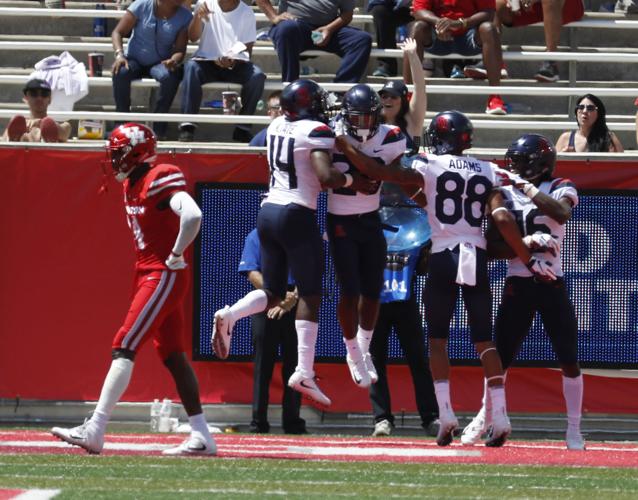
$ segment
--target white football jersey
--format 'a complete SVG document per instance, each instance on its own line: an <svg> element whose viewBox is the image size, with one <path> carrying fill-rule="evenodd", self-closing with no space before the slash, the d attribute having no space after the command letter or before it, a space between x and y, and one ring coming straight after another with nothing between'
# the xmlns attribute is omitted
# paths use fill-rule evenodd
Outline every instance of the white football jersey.
<svg viewBox="0 0 638 500"><path fill-rule="evenodd" d="M406 146L406 141L405 137L399 128L391 125L381 124L374 136L365 142L360 142L346 134L348 142L368 156L385 165L390 163L405 152ZM349 188L342 188L329 190L327 211L332 214L339 215L364 214L378 210L380 202L380 185L375 193L370 195L358 192ZM357 170L341 152L335 150L333 154L333 164L340 172L351 173Z"/></svg>
<svg viewBox="0 0 638 500"><path fill-rule="evenodd" d="M307 120L288 121L283 115L275 119L268 127L266 144L268 161L270 172L270 186L265 202L283 205L294 203L313 209L317 208L317 197L322 188L310 161L310 155L313 150L326 150L329 154L334 148L335 137L331 127L319 121Z"/></svg>
<svg viewBox="0 0 638 500"><path fill-rule="evenodd" d="M510 186L501 189L505 199L506 207L513 213L524 236L540 232L550 234L557 238L559 244L562 250L565 232L565 224L560 224L549 216L542 214L536 205L525 195L518 190ZM542 183L538 186L539 190L556 200L566 197L570 199L574 207L578 204L578 195L574 184L568 179L554 179ZM508 261L508 267L507 276L517 276L528 277L533 275L518 257ZM551 262L553 272L558 276L563 276L561 255L552 256L548 251L538 255L544 260Z"/></svg>
<svg viewBox="0 0 638 500"><path fill-rule="evenodd" d="M463 243L471 243L480 248L486 249L486 241L483 234L482 227L487 200L492 189L501 185L504 177L511 177L511 175L493 163L468 156L440 155L440 156L430 154L416 158L412 165L424 178L424 190L427 200L426 210L432 231L432 253L440 252Z"/></svg>

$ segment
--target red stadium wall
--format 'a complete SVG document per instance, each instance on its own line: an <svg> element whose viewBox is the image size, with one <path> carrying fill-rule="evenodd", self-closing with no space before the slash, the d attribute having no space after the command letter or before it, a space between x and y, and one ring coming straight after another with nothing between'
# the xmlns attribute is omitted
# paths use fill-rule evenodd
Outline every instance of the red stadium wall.
<svg viewBox="0 0 638 500"><path fill-rule="evenodd" d="M104 154L96 151L0 148L0 170L3 182L3 207L0 218L0 397L51 400L96 400L110 361L110 342L126 310L133 263L133 249L122 206L120 186L112 179L104 196L96 194L104 179L99 164ZM160 161L173 162L184 168L192 188L195 182L267 182L265 157L252 154L215 155L205 154L182 154L177 156L161 155ZM546 369L513 369L508 380L508 401L512 412L562 412L563 406L559 371ZM194 362L205 403L250 403L252 388L252 367L250 363ZM638 171L629 164L615 164L611 162L561 162L557 174L573 179L580 188L638 189ZM638 392L638 380L587 375L584 408L590 412L638 413L638 400L626 396ZM139 354L132 382L123 399L129 401L149 401L156 397L178 397L166 372L151 347ZM352 386L345 365L319 364L317 370L324 388L333 400L332 411L370 411L366 393ZM461 411L475 410L479 406L482 383L480 370L472 367L454 367L452 381L455 407ZM405 366L390 366L390 375L394 410L415 411L411 382ZM276 386L271 393L273 401L281 400L281 380L275 375ZM186 318L191 319L192 302L189 297Z"/></svg>

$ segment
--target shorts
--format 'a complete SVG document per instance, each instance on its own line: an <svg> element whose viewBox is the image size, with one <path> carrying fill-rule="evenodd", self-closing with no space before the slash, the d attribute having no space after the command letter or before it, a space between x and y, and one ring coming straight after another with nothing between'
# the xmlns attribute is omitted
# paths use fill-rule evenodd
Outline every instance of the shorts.
<svg viewBox="0 0 638 500"><path fill-rule="evenodd" d="M535 3L529 11L520 10L520 15L513 14L513 22L510 24L506 24L506 26L511 27L527 26L528 25L543 22L543 14L541 1ZM579 20L584 16L584 5L582 0L566 0L563 7L562 14L562 25Z"/></svg>
<svg viewBox="0 0 638 500"><path fill-rule="evenodd" d="M131 304L123 324L117 333L112 344L112 349L124 349L137 352L146 341L152 338L157 352L162 360L167 359L170 354L185 351L183 337L184 320L183 311L183 301L188 285L188 273L184 271L156 270L138 271L134 283L134 289Z"/></svg>
<svg viewBox="0 0 638 500"><path fill-rule="evenodd" d="M433 44L429 47L425 48L425 51L433 55L437 55L441 56L456 53L465 56L474 56L482 53L482 49L477 40L476 35L476 28L469 28L466 32L454 37L449 41L441 41L436 35L434 28L432 30Z"/></svg>

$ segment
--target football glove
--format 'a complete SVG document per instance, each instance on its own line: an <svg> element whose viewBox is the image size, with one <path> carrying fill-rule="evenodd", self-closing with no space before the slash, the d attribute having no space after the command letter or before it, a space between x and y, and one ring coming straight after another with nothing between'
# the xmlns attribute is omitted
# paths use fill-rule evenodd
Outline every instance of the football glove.
<svg viewBox="0 0 638 500"><path fill-rule="evenodd" d="M186 268L187 264L184 259L183 255L177 255L171 252L165 262L165 265L171 270L181 270Z"/></svg>
<svg viewBox="0 0 638 500"><path fill-rule="evenodd" d="M527 247L534 252L548 252L555 257L560 251L560 246L556 237L550 234L544 233L535 233L535 234L526 236L522 239Z"/></svg>
<svg viewBox="0 0 638 500"><path fill-rule="evenodd" d="M526 265L528 269L532 272L534 276L542 281L552 281L557 279L556 275L551 268L552 264L550 262L539 259L536 257L532 257Z"/></svg>

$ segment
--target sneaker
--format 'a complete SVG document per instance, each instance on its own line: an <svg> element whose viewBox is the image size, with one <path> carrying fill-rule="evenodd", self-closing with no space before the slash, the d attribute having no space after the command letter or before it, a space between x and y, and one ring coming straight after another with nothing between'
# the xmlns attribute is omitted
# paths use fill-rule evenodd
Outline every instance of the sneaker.
<svg viewBox="0 0 638 500"><path fill-rule="evenodd" d="M270 426L268 422L261 422L251 421L248 432L252 433L261 434L265 434L270 432Z"/></svg>
<svg viewBox="0 0 638 500"><path fill-rule="evenodd" d="M437 437L440 427L440 420L437 418L428 423L427 425L423 425L424 429L425 429L426 435L433 437Z"/></svg>
<svg viewBox="0 0 638 500"><path fill-rule="evenodd" d="M463 430L461 437L461 442L463 445L470 446L476 444L486 432L487 428L485 416L485 411L482 409Z"/></svg>
<svg viewBox="0 0 638 500"><path fill-rule="evenodd" d="M464 72L462 68L458 65L454 65L451 71L450 76L451 79L465 79L466 77Z"/></svg>
<svg viewBox="0 0 638 500"><path fill-rule="evenodd" d="M489 95L488 100L485 112L488 114L497 115L507 115L507 110L505 104L500 95Z"/></svg>
<svg viewBox="0 0 638 500"><path fill-rule="evenodd" d="M485 445L489 447L502 447L511 433L511 425L509 419L505 413L492 416L492 423L488 431L487 439Z"/></svg>
<svg viewBox="0 0 638 500"><path fill-rule="evenodd" d="M9 122L7 128L7 136L9 141L16 142L20 141L22 137L28 130L26 120L24 116L20 115L14 115Z"/></svg>
<svg viewBox="0 0 638 500"><path fill-rule="evenodd" d="M474 79L478 80L487 79L487 71L482 60L474 65L468 65L464 67L463 72L465 77ZM506 67L504 62L501 67L500 72L501 79L505 79L510 78Z"/></svg>
<svg viewBox="0 0 638 500"><path fill-rule="evenodd" d="M179 133L178 140L181 142L193 142L194 140L196 125L192 123L187 122L180 124L179 129Z"/></svg>
<svg viewBox="0 0 638 500"><path fill-rule="evenodd" d="M295 371L288 381L288 386L306 396L310 399L322 405L327 406L331 406L331 401L320 389L313 378L304 378L301 372Z"/></svg>
<svg viewBox="0 0 638 500"><path fill-rule="evenodd" d="M52 143L59 142L59 138L58 129L57 123L52 118L47 116L42 119L39 126L41 139L43 142Z"/></svg>
<svg viewBox="0 0 638 500"><path fill-rule="evenodd" d="M538 71L533 77L539 82L557 82L560 78L556 62L544 61Z"/></svg>
<svg viewBox="0 0 638 500"><path fill-rule="evenodd" d="M368 351L364 356L364 362L368 373L370 378L371 384L377 383L378 379L378 375L372 359L371 355Z"/></svg>
<svg viewBox="0 0 638 500"><path fill-rule="evenodd" d="M368 388L371 383L371 379L367 369L367 367L363 357L361 357L357 360L353 360L348 353L346 357L347 364L349 368L352 378L356 385L362 388Z"/></svg>
<svg viewBox="0 0 638 500"><path fill-rule="evenodd" d="M392 429L392 424L389 420L385 419L375 423L375 427L372 436L375 437L379 437L390 436Z"/></svg>
<svg viewBox="0 0 638 500"><path fill-rule="evenodd" d="M446 446L450 445L453 439L453 435L458 427L458 422L457 418L453 415L446 418L439 418L439 429L437 435L436 441L438 446Z"/></svg>
<svg viewBox="0 0 638 500"><path fill-rule="evenodd" d="M91 454L98 454L102 451L104 443L104 436L95 430L89 419L86 419L82 425L72 428L53 427L50 432L59 439L73 445L81 447Z"/></svg>
<svg viewBox="0 0 638 500"><path fill-rule="evenodd" d="M224 308L217 311L214 316L211 341L214 353L220 359L226 359L229 355L232 332L235 321L230 311L230 308L227 304Z"/></svg>
<svg viewBox="0 0 638 500"><path fill-rule="evenodd" d="M200 432L193 431L190 436L179 445L175 447L163 450L161 454L171 456L210 456L215 455L217 450L215 442L211 436L210 440L206 439Z"/></svg>
<svg viewBox="0 0 638 500"><path fill-rule="evenodd" d="M583 437L579 429L573 429L568 427L566 434L566 446L568 450L585 450L585 442Z"/></svg>
<svg viewBox="0 0 638 500"><path fill-rule="evenodd" d="M379 77L388 78L392 76L384 65L380 65L373 71L372 76L377 77Z"/></svg>
<svg viewBox="0 0 638 500"><path fill-rule="evenodd" d="M627 15L638 15L638 5L635 0L618 0L615 5L614 12Z"/></svg>

